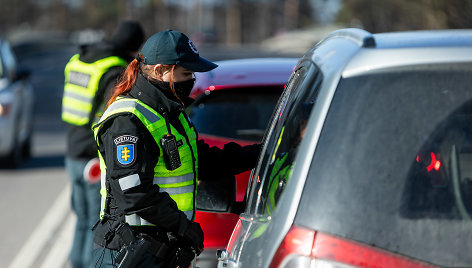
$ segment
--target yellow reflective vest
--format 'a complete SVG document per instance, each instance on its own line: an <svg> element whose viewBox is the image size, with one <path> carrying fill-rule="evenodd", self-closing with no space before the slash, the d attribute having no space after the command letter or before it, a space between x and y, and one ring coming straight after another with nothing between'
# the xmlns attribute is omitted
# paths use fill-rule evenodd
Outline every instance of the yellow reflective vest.
<svg viewBox="0 0 472 268"><path fill-rule="evenodd" d="M92 63L87 63L80 61L79 54L75 54L69 61L65 68L65 82L64 93L62 101L62 120L70 124L80 126L86 125L90 123L93 101L99 85L99 82L103 74L110 68L116 66L126 66L127 62L122 58L115 56L111 56Z"/></svg>
<svg viewBox="0 0 472 268"><path fill-rule="evenodd" d="M180 134L169 122L170 129L177 141L181 140L182 144L178 148L181 164L181 166L173 170L168 170L165 163L163 150L160 141L163 136L168 134L168 130L165 117L146 104L136 99L119 97L112 103L104 113L99 122L93 126L94 134L96 142L100 147L98 136L102 129L103 123L116 115L126 113L132 113L139 119L151 134L159 147L159 157L156 165L154 168L154 178L153 182L159 186L161 192L167 192L176 203L179 209L184 212L189 220L193 220L195 216L196 206L196 202L195 198L196 194L198 161L197 152L197 134L193 126L190 125L183 113L179 114L179 119L185 131L185 135ZM106 179L106 165L99 151L99 153L102 181L101 193L102 197L102 208L100 216L102 218L104 214L106 198L107 198ZM131 215L125 215L125 221L133 226L154 225L139 217L136 213Z"/></svg>

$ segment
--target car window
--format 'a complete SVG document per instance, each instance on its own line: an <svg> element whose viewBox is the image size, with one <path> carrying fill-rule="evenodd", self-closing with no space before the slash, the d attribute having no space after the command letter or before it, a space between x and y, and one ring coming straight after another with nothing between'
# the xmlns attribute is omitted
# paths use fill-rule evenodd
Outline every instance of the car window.
<svg viewBox="0 0 472 268"><path fill-rule="evenodd" d="M258 177L262 178L258 187L258 197L255 214L271 215L275 209L278 201L290 178L298 146L303 136L310 113L315 102L322 76L316 69L314 65L310 63L299 68L295 73L287 90L287 97L279 104L280 108L278 112L275 116L277 120L274 125L267 147L262 160L263 169L259 172L264 175Z"/></svg>
<svg viewBox="0 0 472 268"><path fill-rule="evenodd" d="M215 90L209 95L202 98L193 105L190 110L189 115L199 133L234 139L260 142L269 121L271 115L283 89L283 85L279 86L255 87Z"/></svg>
<svg viewBox="0 0 472 268"><path fill-rule="evenodd" d="M471 267L472 255L465 253L472 251L472 95L471 84L472 64L448 64L436 66L432 65L411 67L407 69L385 70L383 72L342 79L338 86L324 124L300 202L295 224L354 240L444 267Z"/></svg>

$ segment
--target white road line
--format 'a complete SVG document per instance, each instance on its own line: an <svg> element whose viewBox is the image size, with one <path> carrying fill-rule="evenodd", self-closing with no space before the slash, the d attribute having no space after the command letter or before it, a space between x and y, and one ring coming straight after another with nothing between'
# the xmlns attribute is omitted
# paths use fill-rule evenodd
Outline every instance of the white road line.
<svg viewBox="0 0 472 268"><path fill-rule="evenodd" d="M58 197L45 216L37 227L10 264L8 268L22 268L37 267L34 262L36 261L40 253L50 239L64 221L64 216L69 215L70 207L70 186L68 185Z"/></svg>
<svg viewBox="0 0 472 268"><path fill-rule="evenodd" d="M46 258L43 262L40 268L61 268L65 267L72 244L73 236L75 227L76 217L74 213L68 213L67 218L59 234L54 238L54 244Z"/></svg>

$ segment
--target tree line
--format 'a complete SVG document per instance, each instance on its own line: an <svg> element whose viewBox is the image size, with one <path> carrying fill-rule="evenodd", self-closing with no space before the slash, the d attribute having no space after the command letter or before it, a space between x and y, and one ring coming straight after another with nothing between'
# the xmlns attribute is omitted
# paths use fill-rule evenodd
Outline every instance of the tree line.
<svg viewBox="0 0 472 268"><path fill-rule="evenodd" d="M63 0L0 0L0 34L26 28L33 30L54 30L68 33L85 29L100 29L109 34L119 21L127 19L139 20L149 34L168 28L179 30L188 33L194 33L201 41L228 44L237 44L256 43L276 34L319 24L317 14L322 14L325 10L314 10L313 2L325 0L216 0L212 1L188 0L187 5L177 4L171 0L83 0L79 1ZM469 18L472 10L472 0L342 0L339 12L332 22L347 27L360 27L372 32L429 29L462 28L472 28L472 22Z"/></svg>

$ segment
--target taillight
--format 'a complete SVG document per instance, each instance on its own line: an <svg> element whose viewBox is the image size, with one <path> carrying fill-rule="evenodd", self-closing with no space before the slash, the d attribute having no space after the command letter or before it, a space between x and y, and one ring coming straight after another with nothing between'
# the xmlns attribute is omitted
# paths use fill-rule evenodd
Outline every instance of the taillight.
<svg viewBox="0 0 472 268"><path fill-rule="evenodd" d="M394 268L398 267L409 268L433 268L434 266L424 263L383 250L359 243L323 233L296 226L292 226L279 247L272 261L270 267L299 267L322 268L348 268L352 267L373 268Z"/></svg>

